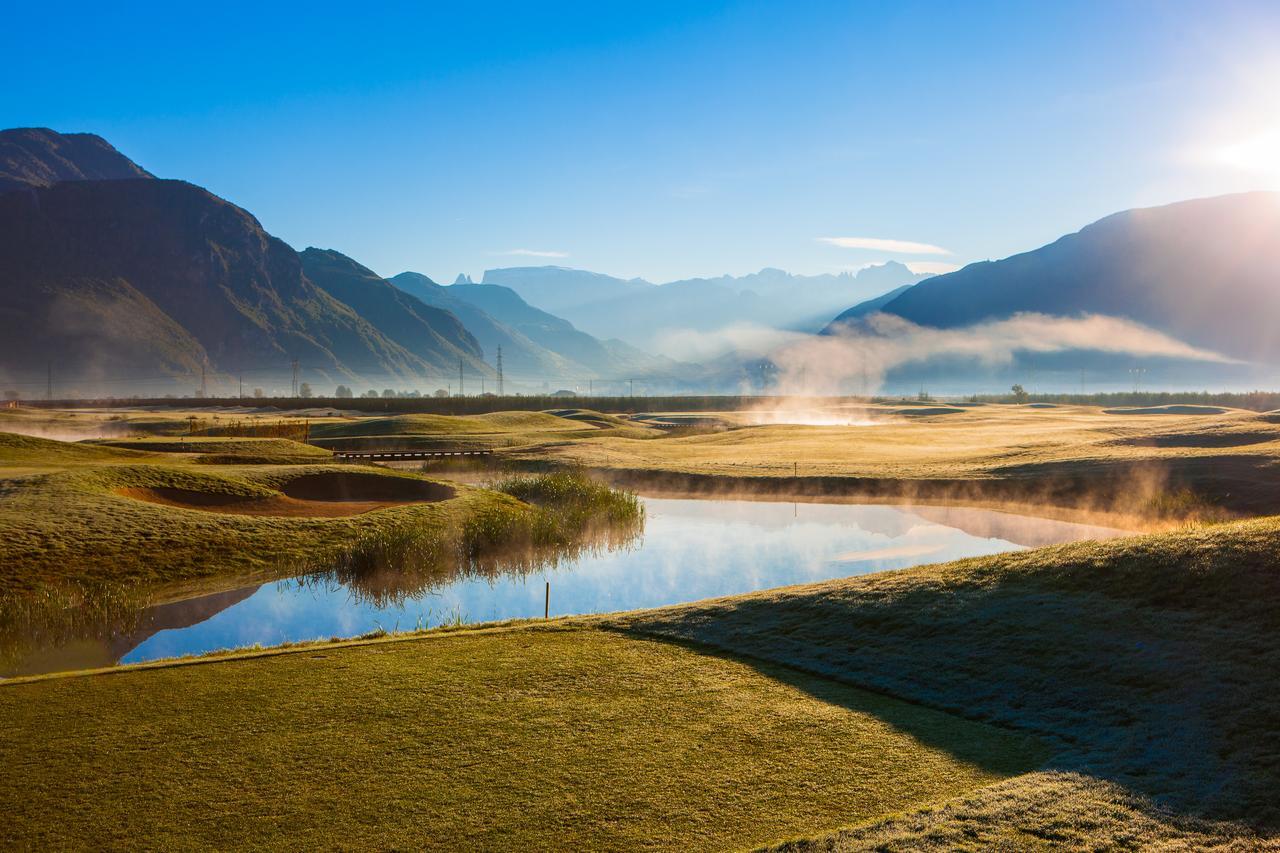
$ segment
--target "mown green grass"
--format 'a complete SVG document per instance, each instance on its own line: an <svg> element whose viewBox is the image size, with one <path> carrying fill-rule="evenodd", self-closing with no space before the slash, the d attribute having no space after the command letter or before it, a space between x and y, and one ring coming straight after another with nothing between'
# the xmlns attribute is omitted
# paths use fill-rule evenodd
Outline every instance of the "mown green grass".
<svg viewBox="0 0 1280 853"><path fill-rule="evenodd" d="M824 827L835 828L952 796L1035 766L1044 751L1031 739L793 672L594 631L517 629L500 632L463 632L409 641L307 649L270 656L0 686L0 758L7 771L0 775L1 839L6 847L363 849L729 849L758 845Z"/></svg>

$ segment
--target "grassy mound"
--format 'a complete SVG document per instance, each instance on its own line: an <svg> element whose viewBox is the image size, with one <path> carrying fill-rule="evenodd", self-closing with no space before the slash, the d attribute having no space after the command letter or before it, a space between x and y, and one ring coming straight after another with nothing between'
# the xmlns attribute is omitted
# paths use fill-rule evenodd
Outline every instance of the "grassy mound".
<svg viewBox="0 0 1280 853"><path fill-rule="evenodd" d="M414 414L362 419L352 421L314 424L311 433L313 438L325 438L414 435L451 436L498 434L513 432L581 430L590 429L589 425L573 423L544 412L498 412L483 415L457 416Z"/></svg>
<svg viewBox="0 0 1280 853"><path fill-rule="evenodd" d="M456 500L419 503L343 518L279 517L190 510L127 497L142 489L153 494L179 495L187 505L267 501L285 498L284 489L304 489L318 477L338 484L357 473L349 466L229 466L220 468L168 462L162 456L159 463L70 465L33 476L0 480L0 560L8 569L0 578L0 612L6 599L60 586L81 587L112 583L156 584L222 575L291 573L290 567L344 551L355 541L402 526L427 528L452 526L497 497L474 489L461 490ZM363 469L362 475L378 479L402 501L405 488L417 499L436 487L411 474L380 469ZM74 453L123 454L132 462L137 456L121 449L72 446Z"/></svg>
<svg viewBox="0 0 1280 853"><path fill-rule="evenodd" d="M216 455L221 459L233 459L248 460L265 458L304 459L313 462L331 458L330 451L296 441L280 438L228 438L209 437L170 438L146 438L101 440L95 443L100 445L162 453L179 453Z"/></svg>
<svg viewBox="0 0 1280 853"><path fill-rule="evenodd" d="M1269 826L1280 825L1280 687L1280 570L1280 521L1267 519L1101 543L1081 543L786 589L613 619L617 627L688 640L793 665L975 718L1042 734L1061 744L1054 767L1100 776L1172 808Z"/></svg>
<svg viewBox="0 0 1280 853"><path fill-rule="evenodd" d="M447 633L415 640L312 648L268 656L0 686L1 801L7 812L0 839L9 848L93 846L306 849L340 844L376 849L736 849L864 820L959 794L1034 766L1043 753L1035 740L790 671L695 653L677 645L625 639L602 631L528 630Z"/></svg>
<svg viewBox="0 0 1280 853"><path fill-rule="evenodd" d="M145 459L145 454L132 451L86 444L68 442L17 434L0 432L0 465L40 464L45 465L58 465L72 463L130 462Z"/></svg>

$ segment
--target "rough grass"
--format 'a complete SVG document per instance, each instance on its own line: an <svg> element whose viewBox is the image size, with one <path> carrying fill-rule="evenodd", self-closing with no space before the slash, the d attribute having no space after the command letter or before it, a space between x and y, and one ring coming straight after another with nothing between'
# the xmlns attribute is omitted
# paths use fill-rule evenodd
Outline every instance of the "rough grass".
<svg viewBox="0 0 1280 853"><path fill-rule="evenodd" d="M311 849L336 846L376 849L728 849L763 844L822 827L837 828L952 796L1033 767L1043 753L1032 739L775 667L761 667L664 643L630 640L603 632L527 630L464 632L419 640L310 649L261 657L0 686L0 758L7 770L0 775L1 841L10 848L128 848Z"/></svg>
<svg viewBox="0 0 1280 853"><path fill-rule="evenodd" d="M1257 826L1280 827L1280 614L1280 520L1265 519L1099 543L1079 543L804 586L611 618L608 623L625 630L685 640L802 668L970 717L1040 734L1061 744L1052 766L1108 779L1181 814L1243 820Z"/></svg>

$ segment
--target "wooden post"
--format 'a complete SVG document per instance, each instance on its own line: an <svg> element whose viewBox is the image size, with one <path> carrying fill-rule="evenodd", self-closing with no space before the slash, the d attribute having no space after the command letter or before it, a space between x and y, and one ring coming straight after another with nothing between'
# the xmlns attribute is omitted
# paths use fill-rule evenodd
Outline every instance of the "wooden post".
<svg viewBox="0 0 1280 853"><path fill-rule="evenodd" d="M545 588L544 613L544 619L549 619L549 580L547 580Z"/></svg>

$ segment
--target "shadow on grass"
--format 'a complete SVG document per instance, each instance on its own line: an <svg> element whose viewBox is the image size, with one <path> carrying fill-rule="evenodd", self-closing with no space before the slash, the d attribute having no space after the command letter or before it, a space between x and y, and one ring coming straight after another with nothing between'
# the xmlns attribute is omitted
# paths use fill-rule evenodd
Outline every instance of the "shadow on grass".
<svg viewBox="0 0 1280 853"><path fill-rule="evenodd" d="M609 618L610 627L646 636L670 638L799 669L968 718L1041 736L1054 751L1045 768L1084 773L1122 786L1181 813L1275 829L1280 820L1280 617L1272 603L1280 593L1280 524L1264 520L1105 543L1084 543L819 584Z"/></svg>
<svg viewBox="0 0 1280 853"><path fill-rule="evenodd" d="M1031 771L1042 766L1057 751L1042 738L1027 732L979 722L901 699L883 692L757 657L733 652L680 638L605 627L629 638L663 642L700 655L746 665L764 677L798 690L822 702L874 718L932 750L944 752L951 758L995 777L1005 778Z"/></svg>

